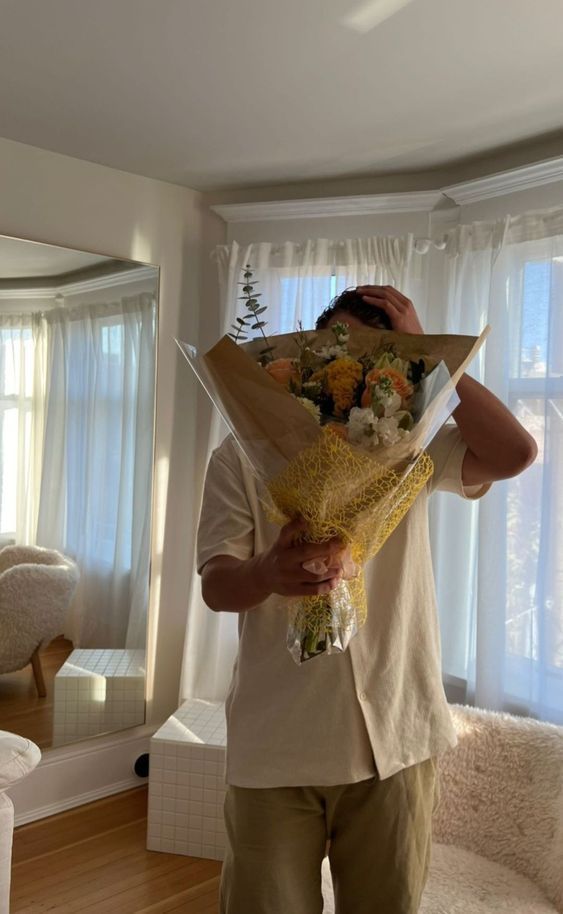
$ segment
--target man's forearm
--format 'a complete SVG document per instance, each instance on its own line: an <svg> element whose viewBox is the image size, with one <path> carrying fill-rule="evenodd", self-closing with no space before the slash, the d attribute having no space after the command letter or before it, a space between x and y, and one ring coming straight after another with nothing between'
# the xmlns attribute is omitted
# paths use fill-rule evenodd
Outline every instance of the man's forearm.
<svg viewBox="0 0 563 914"><path fill-rule="evenodd" d="M537 453L536 442L501 401L485 387L464 373L458 384L457 390L461 403L452 414L469 449L478 460L490 467L496 478L506 478L516 475L532 463Z"/></svg>
<svg viewBox="0 0 563 914"><path fill-rule="evenodd" d="M240 560L232 556L222 555L210 560L204 567L202 574L202 595L208 607L217 611L242 612L256 607L271 595L264 582L261 565L261 555L245 560Z"/></svg>
<svg viewBox="0 0 563 914"><path fill-rule="evenodd" d="M228 555L218 555L208 561L202 569L202 592L206 604L214 611L242 612L255 608L274 593L291 598L327 594L339 584L342 576L342 557L345 546L338 536L322 543L304 542L302 537L307 525L302 518L296 518L283 526L275 542L266 550L247 560L241 560ZM320 568L311 570L307 569L307 564L320 564Z"/></svg>

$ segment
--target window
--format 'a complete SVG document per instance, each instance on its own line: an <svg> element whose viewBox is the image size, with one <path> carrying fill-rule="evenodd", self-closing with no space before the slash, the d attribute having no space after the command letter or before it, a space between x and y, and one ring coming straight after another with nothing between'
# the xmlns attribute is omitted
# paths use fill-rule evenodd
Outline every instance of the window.
<svg viewBox="0 0 563 914"><path fill-rule="evenodd" d="M31 418L33 387L33 341L31 327L0 327L0 535L15 538L17 528L18 496L26 490L26 469L28 465L31 434Z"/></svg>
<svg viewBox="0 0 563 914"><path fill-rule="evenodd" d="M507 590L506 637L507 691L517 697L526 693L532 667L536 666L543 671L539 701L548 707L557 708L563 684L563 529L561 525L563 514L563 354L561 344L563 337L563 257L525 262L521 272L520 308L516 318L516 327L509 374L509 408L534 437L538 446L538 459L525 473L507 483Z"/></svg>
<svg viewBox="0 0 563 914"><path fill-rule="evenodd" d="M335 272L319 274L318 278L308 277L305 287L301 277L293 275L282 276L280 280L281 291L279 316L276 315L279 324L274 333L286 333L293 332L297 327L296 310L296 302L301 299L302 315L301 320L305 329L312 329L318 316L335 296L347 286L343 280L339 282Z"/></svg>

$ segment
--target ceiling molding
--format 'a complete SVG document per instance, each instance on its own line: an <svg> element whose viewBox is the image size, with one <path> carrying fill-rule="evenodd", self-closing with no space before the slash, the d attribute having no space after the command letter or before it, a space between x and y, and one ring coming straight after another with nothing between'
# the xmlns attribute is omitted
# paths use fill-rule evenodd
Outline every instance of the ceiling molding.
<svg viewBox="0 0 563 914"><path fill-rule="evenodd" d="M31 287L20 286L16 288L0 287L0 300L5 299L15 300L20 299L30 300L47 299L55 300L58 296L67 297L72 295L88 293L102 289L114 288L120 286L127 285L148 279L155 279L155 267L143 267L136 269L131 269L114 274L78 281Z"/></svg>
<svg viewBox="0 0 563 914"><path fill-rule="evenodd" d="M481 178L468 181L442 188L443 194L449 197L458 205L464 205L510 193L520 191L563 180L563 157L557 157L539 163L520 167Z"/></svg>
<svg viewBox="0 0 563 914"><path fill-rule="evenodd" d="M425 191L351 196L213 205L210 209L228 223L241 223L344 216L357 216L404 212L432 212L440 201L449 200L460 206L506 194L536 187L563 180L563 156L433 190Z"/></svg>
<svg viewBox="0 0 563 914"><path fill-rule="evenodd" d="M228 223L256 222L329 217L334 216L356 216L400 212L431 211L444 197L440 190L427 191L322 198L231 204L212 205L211 209Z"/></svg>
<svg viewBox="0 0 563 914"><path fill-rule="evenodd" d="M62 294L67 296L81 293L96 291L100 289L111 288L145 280L155 278L155 267L151 266L145 266L134 269L130 269L106 276L67 283L61 285L58 290Z"/></svg>

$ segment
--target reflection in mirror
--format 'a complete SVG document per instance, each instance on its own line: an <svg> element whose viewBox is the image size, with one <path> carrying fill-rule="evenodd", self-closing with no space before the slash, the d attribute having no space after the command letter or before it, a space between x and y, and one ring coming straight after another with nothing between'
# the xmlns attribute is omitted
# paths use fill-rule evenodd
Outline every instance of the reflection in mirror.
<svg viewBox="0 0 563 914"><path fill-rule="evenodd" d="M29 737L42 749L144 723L146 621L148 608L153 457L158 268L0 235L0 728Z"/></svg>

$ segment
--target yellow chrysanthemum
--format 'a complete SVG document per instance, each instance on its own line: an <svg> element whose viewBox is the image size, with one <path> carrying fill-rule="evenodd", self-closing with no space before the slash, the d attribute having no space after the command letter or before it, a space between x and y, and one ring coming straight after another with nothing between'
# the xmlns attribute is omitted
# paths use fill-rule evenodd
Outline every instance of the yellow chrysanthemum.
<svg viewBox="0 0 563 914"><path fill-rule="evenodd" d="M349 357L342 357L331 362L325 369L325 382L327 391L333 398L336 416L341 416L352 407L357 386L363 378L363 369L361 363Z"/></svg>

